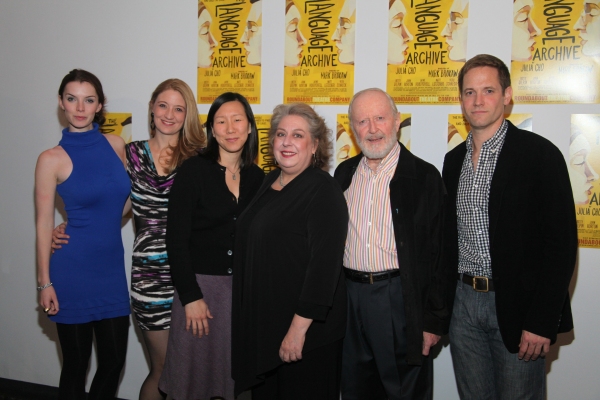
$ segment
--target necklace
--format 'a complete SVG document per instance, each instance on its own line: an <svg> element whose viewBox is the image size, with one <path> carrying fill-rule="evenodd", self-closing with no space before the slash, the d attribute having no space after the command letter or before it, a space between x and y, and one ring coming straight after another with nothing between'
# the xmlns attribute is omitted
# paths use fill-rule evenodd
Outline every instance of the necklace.
<svg viewBox="0 0 600 400"><path fill-rule="evenodd" d="M237 175L236 175L239 171L240 170L239 165L237 169L235 172L230 171L227 167L225 167L227 171L229 171L232 175L232 179L235 180L237 179Z"/></svg>
<svg viewBox="0 0 600 400"><path fill-rule="evenodd" d="M283 183L282 172L281 170L279 177L279 183L282 188L286 186L287 185Z"/></svg>

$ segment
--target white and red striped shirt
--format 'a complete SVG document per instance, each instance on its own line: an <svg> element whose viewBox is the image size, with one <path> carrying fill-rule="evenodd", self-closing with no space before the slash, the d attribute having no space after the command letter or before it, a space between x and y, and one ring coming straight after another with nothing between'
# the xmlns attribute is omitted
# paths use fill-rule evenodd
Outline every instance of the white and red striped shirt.
<svg viewBox="0 0 600 400"><path fill-rule="evenodd" d="M372 171L367 164L367 158L363 157L358 165L349 187L344 194L347 202L349 214L348 232L344 254L344 266L350 269L366 272L378 272L399 268L390 202L389 185L396 169L400 153L400 147L397 143L387 156L383 158L376 171Z"/></svg>

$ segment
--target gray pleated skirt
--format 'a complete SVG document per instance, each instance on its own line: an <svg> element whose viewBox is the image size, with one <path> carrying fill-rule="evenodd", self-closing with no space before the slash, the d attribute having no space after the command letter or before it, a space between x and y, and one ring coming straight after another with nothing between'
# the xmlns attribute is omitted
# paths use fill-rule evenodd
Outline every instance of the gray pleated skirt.
<svg viewBox="0 0 600 400"><path fill-rule="evenodd" d="M223 276L201 275L197 274L196 279L203 293L205 301L213 317L209 322L209 335L201 338L192 335L192 331L186 331L185 327L186 321L185 311L175 289L171 319L171 326L165 363L159 384L159 388L176 400L207 400L218 395L228 400L234 400L234 382L231 376L231 317L232 295L232 276Z"/></svg>

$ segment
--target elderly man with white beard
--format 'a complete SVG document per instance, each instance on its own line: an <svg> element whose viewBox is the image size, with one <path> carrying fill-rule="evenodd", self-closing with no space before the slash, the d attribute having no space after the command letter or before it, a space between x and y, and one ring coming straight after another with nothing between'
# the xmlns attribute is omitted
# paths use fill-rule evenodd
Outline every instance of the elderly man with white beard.
<svg viewBox="0 0 600 400"><path fill-rule="evenodd" d="M396 139L401 118L391 97L381 89L371 88L357 93L350 102L349 118L362 153L340 164L334 176L342 186L349 210L349 222L343 263L348 293L348 319L343 351L342 382L342 399L432 399L433 362L430 350L448 330L451 308L451 296L455 283L456 270L444 271L440 260L441 238L445 192L440 174L436 168L415 156Z"/></svg>

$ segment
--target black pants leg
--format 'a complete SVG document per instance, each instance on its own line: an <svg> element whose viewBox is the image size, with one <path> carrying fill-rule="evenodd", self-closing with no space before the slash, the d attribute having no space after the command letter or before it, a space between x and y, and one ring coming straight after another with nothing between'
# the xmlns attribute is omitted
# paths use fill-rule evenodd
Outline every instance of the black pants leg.
<svg viewBox="0 0 600 400"><path fill-rule="evenodd" d="M57 329L63 357L63 365L59 385L59 400L75 400L86 399L85 383L93 342L93 336L96 335L98 359L98 367L91 386L89 396L89 400L114 398L117 388L122 368L125 362L129 324L129 317L125 316L80 324L65 324L57 323Z"/></svg>
<svg viewBox="0 0 600 400"><path fill-rule="evenodd" d="M129 316L113 318L93 322L93 329L96 337L97 349L98 367L91 385L88 400L98 400L114 398L118 385L122 369L124 365L126 357L127 345L129 326Z"/></svg>
<svg viewBox="0 0 600 400"><path fill-rule="evenodd" d="M66 324L56 323L63 359L63 364L59 384L59 399L64 400L75 400L86 399L85 382L89 361L92 349L93 337L93 328L91 323L79 324Z"/></svg>
<svg viewBox="0 0 600 400"><path fill-rule="evenodd" d="M421 366L408 365L406 361L407 348L406 333L407 322L405 316L400 276L392 279L368 284L346 280L348 297L348 320L343 352L342 385L342 399L347 400L432 400L433 370L433 357L423 357Z"/></svg>

